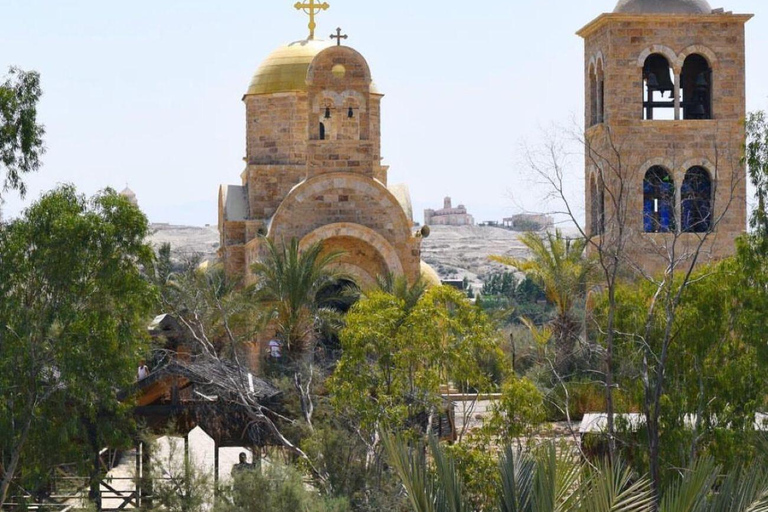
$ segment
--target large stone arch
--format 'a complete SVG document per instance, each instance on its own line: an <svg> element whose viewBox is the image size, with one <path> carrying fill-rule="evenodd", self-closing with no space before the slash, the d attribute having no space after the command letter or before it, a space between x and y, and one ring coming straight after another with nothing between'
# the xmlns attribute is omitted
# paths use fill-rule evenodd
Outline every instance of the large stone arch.
<svg viewBox="0 0 768 512"><path fill-rule="evenodd" d="M691 55L698 54L706 59L710 67L714 71L718 61L716 54L709 47L702 45L692 45L687 47L678 54L675 66L678 69L682 70L685 60Z"/></svg>
<svg viewBox="0 0 768 512"><path fill-rule="evenodd" d="M362 175L338 172L322 174L306 180L294 187L281 203L270 222L268 236L274 239L282 237L287 239L294 238L302 239L310 232L328 224L335 224L339 222L348 222L361 225L376 231L393 245L411 239L412 223L397 198L380 182ZM293 222L296 213L319 197L323 197L326 204L330 203L332 195L337 194L339 190L349 190L371 198L371 202L356 210L350 210L355 219L335 220L327 212L312 212L313 218L299 218L297 222ZM366 210L372 211L378 207L387 214L385 218L374 218L365 215ZM292 225L297 228L291 230Z"/></svg>
<svg viewBox="0 0 768 512"><path fill-rule="evenodd" d="M300 242L300 249L322 242L324 251L340 250L342 254L335 265L337 269L353 278L360 287L367 288L376 285L376 278L387 274L402 275L404 271L402 263L394 247L381 235L369 228L358 224L348 223L337 223L320 227L303 237Z"/></svg>
<svg viewBox="0 0 768 512"><path fill-rule="evenodd" d="M674 69L675 74L679 74L680 70L677 67L677 54L670 48L664 45L655 44L642 51L639 56L637 62L637 67L643 68L648 57L653 54L661 54L666 58L670 66Z"/></svg>

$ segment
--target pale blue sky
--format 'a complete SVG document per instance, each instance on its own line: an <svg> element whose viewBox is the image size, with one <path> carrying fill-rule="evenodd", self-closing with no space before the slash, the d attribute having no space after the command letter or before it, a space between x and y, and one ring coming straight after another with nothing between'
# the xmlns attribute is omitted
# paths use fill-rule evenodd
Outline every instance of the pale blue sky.
<svg viewBox="0 0 768 512"><path fill-rule="evenodd" d="M4 211L10 216L58 182L71 182L89 194L108 185L121 190L128 182L152 221L194 224L217 223L216 200L219 183L239 184L244 148L244 108L240 99L260 61L279 45L306 37L306 18L293 9L294 0L138 0L121 2L88 0L0 0L0 71L11 65L40 71L45 91L40 114L48 130L43 170L27 179L31 190L25 202L8 193ZM379 88L386 94L383 105L383 156L391 168L390 181L409 183L418 222L425 207L439 207L445 194L466 205L479 221L500 218L521 209L546 209L545 191L534 186L523 170L520 145L523 139L535 144L540 130L554 123L569 125L583 113L583 44L575 32L599 14L613 10L615 0L460 1L368 0L328 0L332 7L318 18L318 36L326 37L339 25L351 36L347 42L367 58ZM747 97L749 110L768 108L768 4L763 0L712 0L713 7L757 14L747 26ZM582 167L577 160L570 170L573 197L580 199Z"/></svg>

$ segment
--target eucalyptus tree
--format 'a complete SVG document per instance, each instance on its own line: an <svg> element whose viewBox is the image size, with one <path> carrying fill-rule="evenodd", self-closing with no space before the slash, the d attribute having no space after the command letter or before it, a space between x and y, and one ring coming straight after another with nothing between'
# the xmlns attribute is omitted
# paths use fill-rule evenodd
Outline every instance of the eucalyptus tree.
<svg viewBox="0 0 768 512"><path fill-rule="evenodd" d="M748 114L746 122L747 139L744 158L747 168L750 181L754 188L756 202L750 222L750 226L754 230L754 234L764 240L768 240L768 117L765 112L759 111Z"/></svg>
<svg viewBox="0 0 768 512"><path fill-rule="evenodd" d="M418 431L430 431L440 409L440 386L451 382L482 392L490 390L495 385L483 364L492 358L501 358L493 325L486 315L467 300L466 296L457 290L443 286L430 289L411 307L405 299L380 291L371 291L355 305L347 315L345 328L341 332L343 355L327 384L332 401L338 412L350 418L368 448L368 463L374 462L380 442L379 430L385 425L399 430L413 427ZM425 421L414 427L414 419L420 417Z"/></svg>
<svg viewBox="0 0 768 512"><path fill-rule="evenodd" d="M145 241L150 229L146 217L126 200L109 189L88 200L71 186L63 186L46 194L18 219L0 227L0 411L0 451L1 463L0 506L5 501L9 489L19 476L39 476L65 455L90 455L95 462L91 467L92 485L98 478L98 451L126 432L125 410L116 398L116 390L132 383L144 343L146 321L155 299L154 289L144 275L154 255Z"/></svg>
<svg viewBox="0 0 768 512"><path fill-rule="evenodd" d="M0 199L2 199L2 193L11 190L17 190L24 197L26 190L22 175L38 170L41 164L40 158L44 151L43 136L45 132L44 127L38 123L37 107L42 93L39 74L33 71L27 72L12 67L4 80L0 84L0 183Z"/></svg>

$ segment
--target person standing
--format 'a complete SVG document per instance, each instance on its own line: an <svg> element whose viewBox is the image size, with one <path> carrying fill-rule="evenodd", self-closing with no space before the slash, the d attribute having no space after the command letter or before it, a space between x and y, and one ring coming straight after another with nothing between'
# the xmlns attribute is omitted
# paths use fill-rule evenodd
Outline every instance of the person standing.
<svg viewBox="0 0 768 512"><path fill-rule="evenodd" d="M141 380L149 376L150 372L149 369L144 360L141 360L138 369L137 376L137 380Z"/></svg>

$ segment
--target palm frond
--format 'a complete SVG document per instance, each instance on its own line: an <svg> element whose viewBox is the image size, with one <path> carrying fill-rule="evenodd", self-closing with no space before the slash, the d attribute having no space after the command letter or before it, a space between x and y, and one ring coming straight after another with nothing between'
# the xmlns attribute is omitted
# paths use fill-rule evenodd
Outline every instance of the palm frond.
<svg viewBox="0 0 768 512"><path fill-rule="evenodd" d="M606 460L595 469L587 470L587 476L585 481L582 485L582 492L580 510L584 512L652 512L655 500L650 481L646 478L635 478L634 474L619 461L612 466Z"/></svg>
<svg viewBox="0 0 768 512"><path fill-rule="evenodd" d="M325 305L318 303L318 296L320 292L344 277L333 269L333 265L342 255L338 252L325 253L321 244L314 244L304 248L300 247L298 240L294 239L287 243L278 243L265 238L265 257L251 267L257 280L253 291L255 299L271 310L278 337L282 340L288 353L301 353L307 350L313 339L319 317L316 311ZM344 300L340 297L324 296L325 301Z"/></svg>
<svg viewBox="0 0 768 512"><path fill-rule="evenodd" d="M499 462L501 477L500 512L528 512L531 508L533 500L533 487L535 472L535 462L528 454L521 450L516 450L509 445L505 450Z"/></svg>
<svg viewBox="0 0 768 512"><path fill-rule="evenodd" d="M743 471L732 471L723 481L707 507L707 512L768 512L768 473L757 463Z"/></svg>
<svg viewBox="0 0 768 512"><path fill-rule="evenodd" d="M464 494L464 487L454 461L440 446L436 438L430 437L430 448L432 453L436 483L434 487L436 491L436 509L440 512L471 512L472 508Z"/></svg>
<svg viewBox="0 0 768 512"><path fill-rule="evenodd" d="M559 454L555 443L547 443L536 450L534 459L536 466L534 484L535 499L533 503L532 512L571 512L578 502L578 492L579 480L581 472L579 464L567 456Z"/></svg>
<svg viewBox="0 0 768 512"><path fill-rule="evenodd" d="M702 512L707 510L707 499L719 474L719 469L712 458L707 457L699 460L686 472L681 479L665 492L659 508L659 512Z"/></svg>
<svg viewBox="0 0 768 512"><path fill-rule="evenodd" d="M382 441L388 456L390 464L394 467L406 491L414 512L444 512L436 508L436 494L433 482L429 474L424 450L410 448L402 438L384 432L382 436Z"/></svg>

